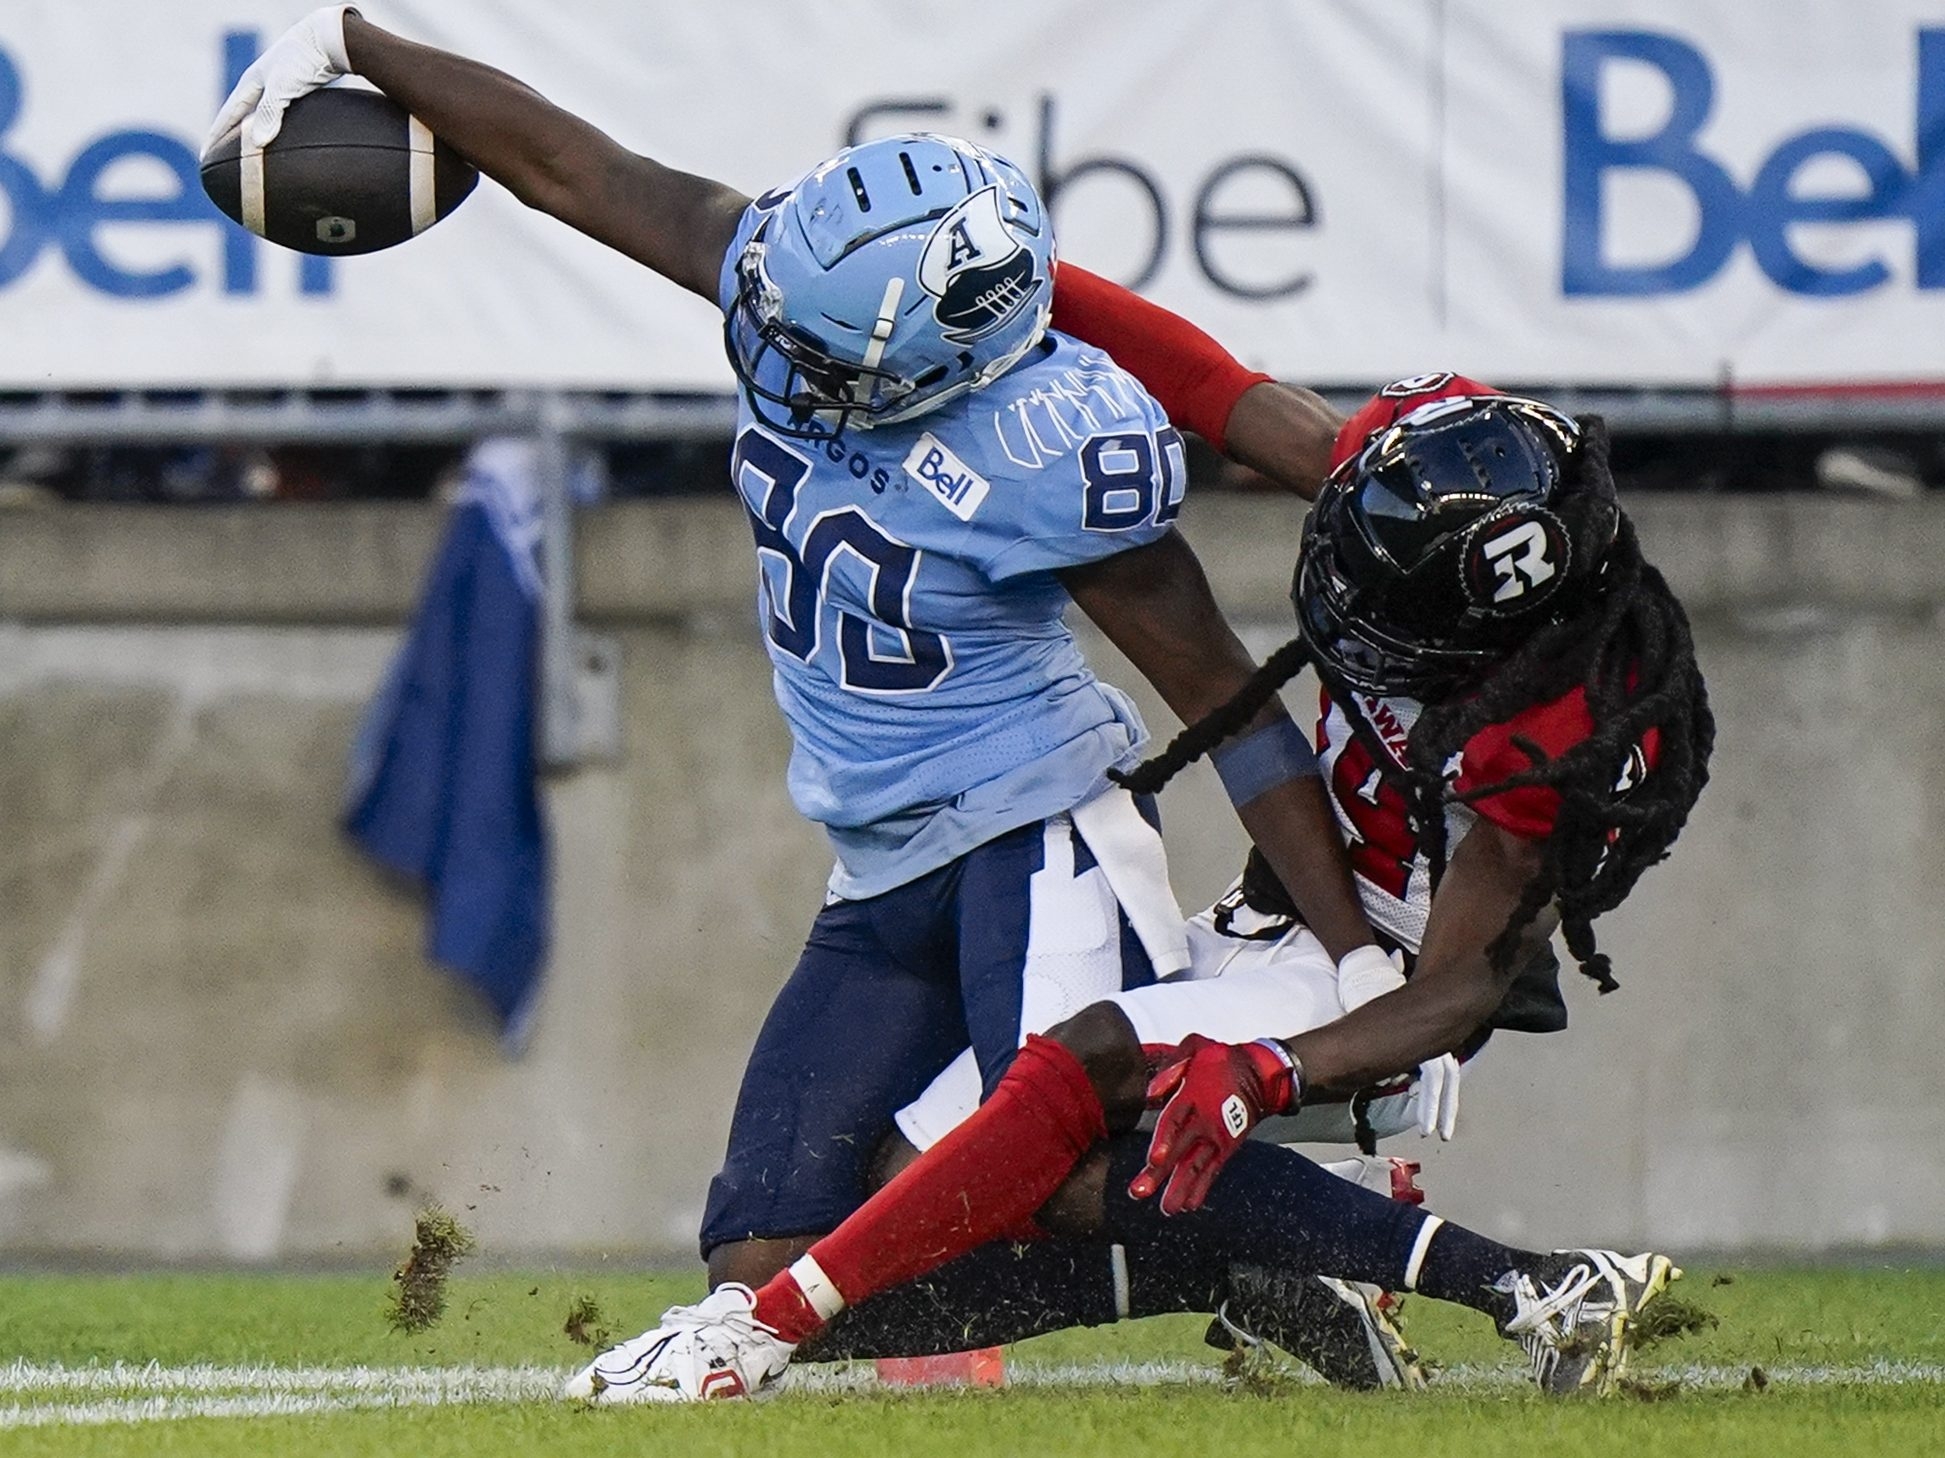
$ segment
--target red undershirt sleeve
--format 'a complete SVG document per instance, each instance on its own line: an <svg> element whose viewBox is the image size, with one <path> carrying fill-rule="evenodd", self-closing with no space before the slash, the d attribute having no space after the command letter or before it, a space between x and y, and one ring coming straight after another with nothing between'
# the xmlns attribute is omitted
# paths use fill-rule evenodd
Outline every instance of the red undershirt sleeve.
<svg viewBox="0 0 1945 1458"><path fill-rule="evenodd" d="M1202 436L1221 452L1229 417L1240 397L1255 384L1273 379L1269 374L1248 369L1210 335L1183 318L1071 263L1062 263L1056 276L1052 321L1055 328L1105 350L1149 391L1175 424Z"/></svg>

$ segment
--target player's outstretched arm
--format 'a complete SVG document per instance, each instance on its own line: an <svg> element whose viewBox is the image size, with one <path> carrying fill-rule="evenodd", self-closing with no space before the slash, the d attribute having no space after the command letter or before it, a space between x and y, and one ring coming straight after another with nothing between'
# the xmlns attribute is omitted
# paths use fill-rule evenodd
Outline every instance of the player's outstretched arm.
<svg viewBox="0 0 1945 1458"><path fill-rule="evenodd" d="M546 100L538 92L497 69L387 33L346 6L328 6L309 15L250 66L216 120L211 141L241 120L253 146L273 140L288 102L345 74L361 75L427 125L433 132L528 205L555 217L715 303L722 261L749 198L719 183L672 169L627 150L598 129Z"/></svg>
<svg viewBox="0 0 1945 1458"><path fill-rule="evenodd" d="M1272 380L1256 383L1237 400L1229 416L1222 450L1229 458L1276 481L1307 501L1314 501L1328 472L1332 449L1344 418L1315 392Z"/></svg>
<svg viewBox="0 0 1945 1458"><path fill-rule="evenodd" d="M629 151L595 127L551 103L523 83L491 67L393 36L353 13L345 21L346 51L355 71L379 87L527 205L551 215L714 302L723 260L749 198L715 181L680 172Z"/></svg>
<svg viewBox="0 0 1945 1458"><path fill-rule="evenodd" d="M1256 670L1256 664L1222 615L1198 560L1183 537L1173 531L1153 543L1061 572L1061 579L1076 603L1157 690L1173 712L1191 724L1228 702ZM1237 806L1241 822L1305 915L1304 920L1334 958L1374 940L1352 881L1347 854L1320 780L1312 773L1280 780ZM1275 696L1236 736L1240 739L1289 717Z"/></svg>
<svg viewBox="0 0 1945 1458"><path fill-rule="evenodd" d="M1416 974L1396 990L1371 999L1332 1023L1288 1039L1229 1045L1191 1037L1159 1072L1148 1090L1150 1105L1160 1109L1145 1168L1129 1188L1137 1199L1161 1193L1164 1213L1173 1214L1198 1207L1223 1165L1263 1117L1295 1108L1312 1089L1356 1090L1426 1064L1458 1047L1495 1011L1512 976L1495 970L1485 952L1511 916L1540 861L1541 846L1481 819L1454 852L1435 899ZM1511 967L1523 966L1551 931L1555 917L1545 914L1526 929ZM1421 1095L1441 1132L1450 1138L1451 1102L1422 1083Z"/></svg>
<svg viewBox="0 0 1945 1458"><path fill-rule="evenodd" d="M1403 987L1369 1001L1337 1021L1285 1041L1301 1063L1308 1086L1350 1090L1380 1082L1457 1049L1494 1013L1517 971L1535 956L1558 922L1549 908L1524 929L1520 947L1503 972L1492 967L1486 951L1510 920L1528 884L1539 871L1544 842L1525 839L1482 817L1454 850L1435 896L1414 974Z"/></svg>
<svg viewBox="0 0 1945 1458"><path fill-rule="evenodd" d="M1148 389L1176 424L1202 435L1215 449L1308 500L1315 497L1329 466L1330 453L1343 419L1320 396L1246 368L1216 340L1194 324L1116 284L1069 263L1061 265L1056 278L1053 322L1056 327L1105 350Z"/></svg>

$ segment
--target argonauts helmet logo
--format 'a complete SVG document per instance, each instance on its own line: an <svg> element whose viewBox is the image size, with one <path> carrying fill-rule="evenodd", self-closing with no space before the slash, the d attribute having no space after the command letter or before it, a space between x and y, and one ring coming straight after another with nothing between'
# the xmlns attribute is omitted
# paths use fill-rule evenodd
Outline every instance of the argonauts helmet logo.
<svg viewBox="0 0 1945 1458"><path fill-rule="evenodd" d="M972 343L1005 326L1028 306L1040 287L1034 255L1014 232L1003 211L1008 202L1001 187L995 183L965 198L938 221L922 253L918 268L918 282L935 300L933 313L946 338L956 344Z"/></svg>

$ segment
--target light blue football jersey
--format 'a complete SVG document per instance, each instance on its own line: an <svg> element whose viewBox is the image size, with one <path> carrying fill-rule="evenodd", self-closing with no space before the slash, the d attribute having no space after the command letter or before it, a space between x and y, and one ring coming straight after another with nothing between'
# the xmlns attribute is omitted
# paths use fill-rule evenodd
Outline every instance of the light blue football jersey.
<svg viewBox="0 0 1945 1458"><path fill-rule="evenodd" d="M879 894L934 870L994 836L1074 807L1104 786L1106 770L1132 761L1146 734L1133 703L1090 671L1062 617L1071 600L1054 573L1159 539L1179 512L1187 483L1181 438L1146 391L1103 352L1055 331L1027 359L986 388L910 420L806 440L767 428L742 399L730 476L749 514L759 559L757 614L774 667L774 692L794 738L787 783L798 810L825 826L839 858L831 890L852 900ZM720 302L732 306L737 256L763 216L753 204L725 261ZM759 383L781 389L786 365L774 352L760 365Z"/></svg>

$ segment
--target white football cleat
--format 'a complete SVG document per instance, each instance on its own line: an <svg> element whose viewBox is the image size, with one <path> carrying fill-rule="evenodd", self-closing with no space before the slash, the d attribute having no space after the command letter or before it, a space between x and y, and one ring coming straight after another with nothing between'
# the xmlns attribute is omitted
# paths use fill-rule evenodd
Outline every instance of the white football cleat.
<svg viewBox="0 0 1945 1458"><path fill-rule="evenodd" d="M696 1305L670 1307L657 1328L613 1347L568 1381L562 1396L603 1405L649 1402L684 1402L751 1397L783 1373L795 1349L753 1316L754 1294L745 1284L725 1283Z"/></svg>
<svg viewBox="0 0 1945 1458"><path fill-rule="evenodd" d="M1508 1271L1495 1288L1512 1296L1516 1313L1501 1326L1502 1334L1521 1343L1527 1354L1536 1385L1557 1396L1585 1392L1603 1396L1615 1390L1625 1372L1628 1353L1628 1327L1634 1317L1683 1273L1667 1257L1649 1252L1631 1257L1605 1250L1580 1249L1556 1252L1538 1269Z"/></svg>

